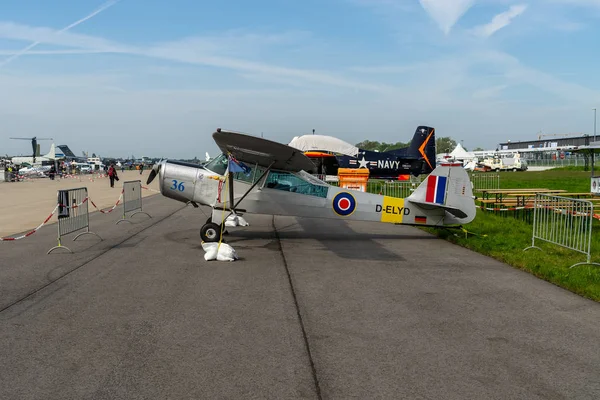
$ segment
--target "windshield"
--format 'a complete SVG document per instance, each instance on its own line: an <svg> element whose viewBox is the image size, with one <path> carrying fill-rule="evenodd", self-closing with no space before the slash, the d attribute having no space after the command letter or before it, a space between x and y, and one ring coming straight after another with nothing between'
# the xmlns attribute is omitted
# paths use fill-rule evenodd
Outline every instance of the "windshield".
<svg viewBox="0 0 600 400"><path fill-rule="evenodd" d="M210 171L220 175L224 175L227 169L228 164L228 160L225 154L221 153L221 154L208 162L208 163L203 166Z"/></svg>

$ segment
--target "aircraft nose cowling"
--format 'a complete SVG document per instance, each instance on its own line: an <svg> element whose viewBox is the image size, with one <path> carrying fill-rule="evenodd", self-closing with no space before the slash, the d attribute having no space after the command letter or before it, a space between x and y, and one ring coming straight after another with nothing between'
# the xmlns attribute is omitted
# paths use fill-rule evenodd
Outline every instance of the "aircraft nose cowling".
<svg viewBox="0 0 600 400"><path fill-rule="evenodd" d="M193 202L197 183L201 174L201 166L177 161L166 160L161 163L157 173L159 177L159 187L163 196L182 202Z"/></svg>

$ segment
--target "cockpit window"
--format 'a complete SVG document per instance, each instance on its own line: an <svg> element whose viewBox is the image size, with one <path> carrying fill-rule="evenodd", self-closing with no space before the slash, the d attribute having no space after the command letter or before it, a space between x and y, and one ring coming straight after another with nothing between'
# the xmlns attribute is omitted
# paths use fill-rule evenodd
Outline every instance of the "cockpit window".
<svg viewBox="0 0 600 400"><path fill-rule="evenodd" d="M297 174L279 171L271 171L267 178L264 186L265 188L281 190L307 195L325 198L327 197L328 190L328 186L319 180L306 173L302 174L303 171Z"/></svg>
<svg viewBox="0 0 600 400"><path fill-rule="evenodd" d="M208 162L204 167L212 172L220 175L224 175L227 169L228 163L228 157L223 153Z"/></svg>
<svg viewBox="0 0 600 400"><path fill-rule="evenodd" d="M248 170L244 172L237 172L233 173L233 179L243 181L249 183L254 183L266 169L259 166L255 166L244 163L244 167ZM221 154L203 166L212 172L222 175L226 174L228 163L228 159L225 154Z"/></svg>

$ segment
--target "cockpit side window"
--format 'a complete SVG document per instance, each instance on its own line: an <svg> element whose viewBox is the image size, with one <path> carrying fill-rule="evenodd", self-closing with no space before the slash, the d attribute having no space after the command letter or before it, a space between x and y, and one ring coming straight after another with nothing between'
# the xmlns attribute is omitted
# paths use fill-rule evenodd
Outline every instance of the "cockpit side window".
<svg viewBox="0 0 600 400"><path fill-rule="evenodd" d="M326 198L328 191L328 186L315 184L303 179L299 176L290 172L276 171L271 171L267 177L264 187L270 189L274 189L307 195Z"/></svg>
<svg viewBox="0 0 600 400"><path fill-rule="evenodd" d="M261 176L265 172L266 168L260 167L262 166L248 164L244 164L248 171L244 172L237 172L233 174L234 179L237 180L252 184L256 182Z"/></svg>

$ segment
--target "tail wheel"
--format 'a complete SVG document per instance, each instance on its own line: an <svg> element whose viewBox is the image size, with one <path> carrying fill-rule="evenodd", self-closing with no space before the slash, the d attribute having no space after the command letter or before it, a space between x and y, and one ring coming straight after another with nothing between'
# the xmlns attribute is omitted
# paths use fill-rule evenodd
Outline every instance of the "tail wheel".
<svg viewBox="0 0 600 400"><path fill-rule="evenodd" d="M203 242L218 242L221 238L221 226L211 222L211 223L204 224L200 231L200 235Z"/></svg>

